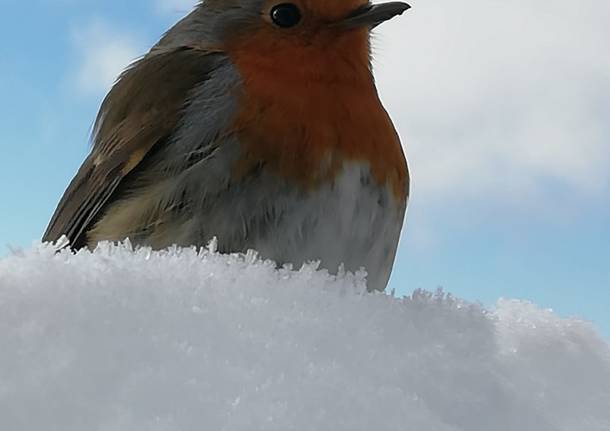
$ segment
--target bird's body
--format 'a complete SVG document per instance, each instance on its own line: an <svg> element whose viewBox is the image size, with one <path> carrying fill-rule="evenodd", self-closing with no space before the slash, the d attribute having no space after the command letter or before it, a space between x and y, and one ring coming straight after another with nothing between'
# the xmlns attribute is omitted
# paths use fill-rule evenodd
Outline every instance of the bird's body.
<svg viewBox="0 0 610 431"><path fill-rule="evenodd" d="M215 22L204 18L220 0L205 2L163 38L151 52L125 72L102 104L94 136L94 148L64 196L43 239L54 240L66 233L74 248L91 247L103 240L117 241L128 238L134 243L159 249L174 245L203 245L217 236L220 251L237 252L253 249L275 262L298 264L318 259L324 267L334 271L343 263L348 270L368 269L370 289L383 290L389 277L404 216L409 188L407 167L398 136L377 95L369 64L368 26L340 30L320 24L343 18L363 2L340 2L324 11L316 11L315 4L300 5L311 17L297 33L285 33L271 25L260 25L257 30L228 37L203 36ZM263 11L274 5L260 2Z"/></svg>

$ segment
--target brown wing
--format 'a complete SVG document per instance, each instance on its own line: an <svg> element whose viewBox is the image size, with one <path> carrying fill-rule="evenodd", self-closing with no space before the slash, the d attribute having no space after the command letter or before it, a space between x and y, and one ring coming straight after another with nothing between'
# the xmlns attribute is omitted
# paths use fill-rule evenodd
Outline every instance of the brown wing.
<svg viewBox="0 0 610 431"><path fill-rule="evenodd" d="M92 151L63 195L43 237L44 242L57 241L62 235L66 235L72 248L77 249L86 245L86 233L123 179L142 161L154 146L166 143L176 126L192 89L207 79L211 71L218 65L221 54L209 52L194 48L183 47L175 50L160 52L144 57L124 72L103 102L95 124Z"/></svg>

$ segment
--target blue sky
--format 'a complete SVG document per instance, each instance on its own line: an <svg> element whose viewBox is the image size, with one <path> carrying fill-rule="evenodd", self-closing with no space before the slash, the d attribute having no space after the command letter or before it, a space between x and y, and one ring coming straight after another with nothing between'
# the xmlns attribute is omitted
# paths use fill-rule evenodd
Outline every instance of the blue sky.
<svg viewBox="0 0 610 431"><path fill-rule="evenodd" d="M610 59L606 52L610 33L610 4L601 0L582 0L576 9L568 0L550 2L475 0L466 3L449 0L412 1L414 8L403 17L380 28L374 37L375 63L380 93L401 134L414 176L411 204L391 286L404 295L417 288L434 289L440 287L460 297L492 306L499 297L527 299L565 315L576 315L594 322L604 335L610 337L610 94ZM1 0L0 33L0 240L3 255L11 247L27 247L40 236L58 200L88 150L88 134L101 99L119 70L151 45L166 28L190 8L190 0L129 1L34 0L27 3Z"/></svg>

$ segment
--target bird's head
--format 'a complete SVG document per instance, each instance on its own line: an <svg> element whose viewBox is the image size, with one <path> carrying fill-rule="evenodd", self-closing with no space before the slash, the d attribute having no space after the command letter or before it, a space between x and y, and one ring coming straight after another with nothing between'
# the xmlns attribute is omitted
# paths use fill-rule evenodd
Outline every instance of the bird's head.
<svg viewBox="0 0 610 431"><path fill-rule="evenodd" d="M327 59L369 66L369 36L371 29L406 11L411 6L402 2L372 4L365 0L205 0L187 17L166 34L159 46L193 45L208 49L223 51L238 57L250 57L262 66L266 64L289 67L294 70L310 65L323 71Z"/></svg>

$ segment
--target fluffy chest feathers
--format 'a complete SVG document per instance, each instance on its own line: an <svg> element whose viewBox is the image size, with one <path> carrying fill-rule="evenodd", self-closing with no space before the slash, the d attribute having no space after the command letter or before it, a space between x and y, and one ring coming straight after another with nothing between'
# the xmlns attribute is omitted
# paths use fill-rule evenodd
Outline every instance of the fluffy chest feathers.
<svg viewBox="0 0 610 431"><path fill-rule="evenodd" d="M323 182L332 180L340 171L344 161L363 162L369 165L374 180L379 184L390 184L396 199L404 200L408 192L408 172L398 136L388 115L379 100L368 63L368 46L364 40L365 34L354 33L322 50L318 40L307 46L300 46L296 57L291 46L274 45L270 50L273 55L259 55L260 47L267 43L262 37L252 38L232 51L231 59L241 77L242 87L234 126L243 145L244 157L233 173L240 177L262 162L271 170L280 176L296 182L307 188L316 188ZM354 56L355 46L367 46L367 52Z"/></svg>
<svg viewBox="0 0 610 431"><path fill-rule="evenodd" d="M319 260L322 266L334 273L340 265L353 272L363 268L368 271L368 285L370 290L383 290L389 278L404 217L405 203L396 200L390 187L377 185L371 176L369 167L361 163L347 162L335 177L334 181L321 185L313 192L303 194L287 193L272 194L268 201L262 200L254 214L246 214L251 219L264 218L272 228L266 235L259 236L257 231L253 236L253 247L265 257L270 257L278 262L289 262L298 265L305 262Z"/></svg>

